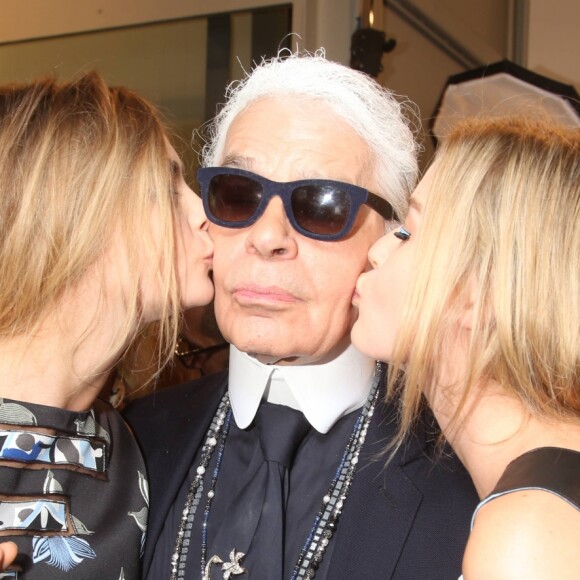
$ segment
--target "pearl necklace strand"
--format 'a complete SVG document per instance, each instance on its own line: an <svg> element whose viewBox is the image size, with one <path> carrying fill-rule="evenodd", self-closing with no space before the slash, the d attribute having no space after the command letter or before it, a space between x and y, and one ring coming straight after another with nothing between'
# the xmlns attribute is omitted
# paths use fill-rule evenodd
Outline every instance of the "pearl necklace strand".
<svg viewBox="0 0 580 580"><path fill-rule="evenodd" d="M373 383L366 402L355 423L337 470L322 501L321 507L315 518L309 534L301 550L290 580L310 580L314 578L338 524L341 513L351 487L360 455L374 411L379 392L378 385L381 374L382 365L377 361ZM206 471L214 451L218 448L218 454L207 498L202 529L201 575L204 576L207 553L207 531L212 502L215 497L215 489L219 476L223 454L231 422L231 410L229 396L226 391L221 401L209 427L201 453L201 459L189 488L178 529L174 551L171 558L171 569L170 580L185 579L185 570L193 521L203 494L203 482Z"/></svg>

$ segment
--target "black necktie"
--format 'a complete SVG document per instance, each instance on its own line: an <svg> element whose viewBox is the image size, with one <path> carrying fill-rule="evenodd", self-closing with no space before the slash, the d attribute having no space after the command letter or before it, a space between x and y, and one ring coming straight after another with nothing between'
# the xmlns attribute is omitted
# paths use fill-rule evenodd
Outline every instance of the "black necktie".
<svg viewBox="0 0 580 580"><path fill-rule="evenodd" d="M308 423L301 412L279 405L264 402L259 408L255 421L264 460L254 477L246 483L235 500L227 522L222 522L213 543L212 553L217 553L223 558L228 556L233 549L247 554L240 564L248 569L248 577L252 580L276 580L282 578L284 559L284 541L285 513L289 490L288 468L291 467L294 456L309 429Z"/></svg>

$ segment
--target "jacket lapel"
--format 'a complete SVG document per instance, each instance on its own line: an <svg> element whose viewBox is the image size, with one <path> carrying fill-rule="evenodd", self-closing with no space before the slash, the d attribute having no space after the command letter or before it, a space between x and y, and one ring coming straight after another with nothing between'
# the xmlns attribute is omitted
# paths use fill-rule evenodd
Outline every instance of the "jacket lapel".
<svg viewBox="0 0 580 580"><path fill-rule="evenodd" d="M402 452L398 452L387 465L388 455L381 454L394 435L394 405L387 407L381 403L381 409L376 409L359 462L359 466L339 522L329 567L328 578L391 578L412 527L423 497L404 472L404 466L422 454L421 446L416 439ZM387 416L389 409L392 414Z"/></svg>
<svg viewBox="0 0 580 580"><path fill-rule="evenodd" d="M143 559L143 577L147 577L156 545L169 512L182 485L195 459L216 409L227 386L227 373L221 373L195 385L195 390L188 384L162 391L129 407L127 414L128 423L134 425L139 435L139 440L147 461L150 484L150 502L156 506L151 512L148 524L146 550ZM145 427L138 428L140 421L144 421Z"/></svg>

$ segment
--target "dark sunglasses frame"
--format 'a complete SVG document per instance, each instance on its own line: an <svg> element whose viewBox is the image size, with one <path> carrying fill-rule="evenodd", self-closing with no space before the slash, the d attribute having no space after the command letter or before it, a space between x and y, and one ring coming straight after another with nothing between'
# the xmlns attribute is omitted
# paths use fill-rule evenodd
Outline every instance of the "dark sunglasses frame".
<svg viewBox="0 0 580 580"><path fill-rule="evenodd" d="M278 196L282 199L287 217L295 230L307 237L318 240L327 241L334 241L344 238L351 230L354 224L361 205L367 205L378 213L386 220L397 220L397 216L391 204L381 197L361 187L343 182L323 179L308 179L289 182L276 182L248 171L235 168L221 167L198 168L197 179L201 189L201 195L206 215L212 223L229 228L242 228L250 226L259 219L274 196ZM331 234L318 233L307 230L298 223L293 211L291 198L294 191L299 188L306 186L334 187L346 193L350 199L350 210L345 224L339 232ZM263 193L262 198L253 214L248 219L241 221L229 221L220 219L211 212L209 198L210 185L213 178L225 175L243 176L260 184Z"/></svg>

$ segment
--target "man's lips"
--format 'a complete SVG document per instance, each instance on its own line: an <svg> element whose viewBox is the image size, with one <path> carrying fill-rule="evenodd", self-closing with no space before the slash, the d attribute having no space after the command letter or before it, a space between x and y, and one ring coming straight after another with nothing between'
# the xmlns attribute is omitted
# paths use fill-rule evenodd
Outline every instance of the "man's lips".
<svg viewBox="0 0 580 580"><path fill-rule="evenodd" d="M250 303L257 302L286 303L293 303L299 301L299 298L291 292L282 288L275 286L263 286L252 284L239 284L234 287L233 294L240 302L246 302Z"/></svg>

